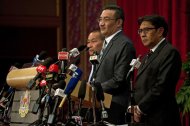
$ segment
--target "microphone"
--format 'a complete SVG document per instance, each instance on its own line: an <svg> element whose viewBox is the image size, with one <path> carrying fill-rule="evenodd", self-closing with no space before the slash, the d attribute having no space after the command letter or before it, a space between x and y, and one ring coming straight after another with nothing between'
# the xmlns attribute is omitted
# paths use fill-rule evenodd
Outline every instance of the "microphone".
<svg viewBox="0 0 190 126"><path fill-rule="evenodd" d="M78 68L74 71L72 76L69 82L68 83L66 88L64 92L65 96L62 100L59 106L61 108L63 105L68 95L70 95L76 86L82 75L82 71L77 67Z"/></svg>
<svg viewBox="0 0 190 126"><path fill-rule="evenodd" d="M86 45L82 45L77 48L73 48L73 49L69 51L69 57L74 57L74 58L78 56L82 50L83 51L87 46Z"/></svg>
<svg viewBox="0 0 190 126"><path fill-rule="evenodd" d="M40 102L41 104L42 97L44 94L46 87L47 83L46 80L41 80L40 84L39 82L39 86L41 89L40 93L41 92L39 96L39 97L36 102L33 106L32 112L33 114L37 114L38 111L40 107Z"/></svg>
<svg viewBox="0 0 190 126"><path fill-rule="evenodd" d="M96 97L99 102L100 102L102 110L102 119L104 119L108 118L108 114L106 110L105 109L103 101L104 101L104 95L103 90L101 84L102 83L97 82L93 84L95 85L94 86L96 89Z"/></svg>
<svg viewBox="0 0 190 126"><path fill-rule="evenodd" d="M53 84L56 82L57 82L58 78L58 73L59 69L57 64L51 64L49 68L49 70L47 74L46 75L46 81L48 82L48 86L47 95L45 98L45 103L46 101L45 105L46 104L51 100L51 95L53 91L53 95L55 91L56 90L52 89Z"/></svg>
<svg viewBox="0 0 190 126"><path fill-rule="evenodd" d="M130 70L128 71L131 72L136 68L137 69L140 67L141 63L139 60L140 60L141 55L139 55L137 59L133 59L130 64L130 66L132 66Z"/></svg>
<svg viewBox="0 0 190 126"><path fill-rule="evenodd" d="M53 59L49 57L50 58L48 58L40 65L36 68L37 74L33 79L31 79L26 87L28 89L32 89L36 83L36 80L40 78L41 78L41 77L47 70L47 66L48 68L51 63L52 61L53 63Z"/></svg>
<svg viewBox="0 0 190 126"><path fill-rule="evenodd" d="M72 64L79 65L80 63L80 57L76 57L71 63Z"/></svg>
<svg viewBox="0 0 190 126"><path fill-rule="evenodd" d="M34 65L38 62L44 62L43 58L44 59L46 56L47 58L47 52L45 51L41 51L39 55L38 54L34 57L32 66L36 66Z"/></svg>
<svg viewBox="0 0 190 126"><path fill-rule="evenodd" d="M94 52L93 56L91 56L90 55L89 60L92 65L92 69L93 69L91 76L91 77L90 81L92 78L92 82L90 83L94 83L94 81L96 77L96 65L100 63L100 60L98 54L97 56L97 52ZM95 90L93 88L92 86L92 90Z"/></svg>
<svg viewBox="0 0 190 126"><path fill-rule="evenodd" d="M87 81L85 80L84 79L81 83L78 94L78 98L83 99L85 98L86 92L86 85Z"/></svg>
<svg viewBox="0 0 190 126"><path fill-rule="evenodd" d="M61 52L58 52L58 60L61 61L61 73L64 74L66 73L67 60L69 59L69 53L68 53L66 48L63 48Z"/></svg>
<svg viewBox="0 0 190 126"><path fill-rule="evenodd" d="M63 80L59 80L59 82L58 83L54 83L52 87L54 90L59 89L64 89L66 85L66 82Z"/></svg>
<svg viewBox="0 0 190 126"><path fill-rule="evenodd" d="M83 51L86 47L87 49L87 45L80 45L78 48L79 52Z"/></svg>
<svg viewBox="0 0 190 126"><path fill-rule="evenodd" d="M95 82L93 86L96 88L97 93L96 91L96 97L99 102L102 101L104 101L104 95L102 87L100 82L96 82L96 84Z"/></svg>
<svg viewBox="0 0 190 126"><path fill-rule="evenodd" d="M75 64L71 64L68 69L72 71L73 72L75 72L78 68Z"/></svg>
<svg viewBox="0 0 190 126"><path fill-rule="evenodd" d="M84 100L86 93L86 87L87 81L85 80L84 79L81 83L78 94L79 101L80 100L78 108L78 116L80 116L81 108L82 104L82 100Z"/></svg>
<svg viewBox="0 0 190 126"><path fill-rule="evenodd" d="M66 82L62 80L58 82L60 83L57 85L62 85L62 88L60 88L56 89L54 96L55 96L55 101L53 109L51 114L49 115L47 123L49 124L53 124L54 120L56 115L55 115L57 107L59 101L59 97L64 97L65 96L64 92L63 88L64 89L66 85L65 83Z"/></svg>
<svg viewBox="0 0 190 126"><path fill-rule="evenodd" d="M42 62L44 62L44 60L47 56L47 52L43 50L44 51L41 51L37 58L37 61Z"/></svg>
<svg viewBox="0 0 190 126"><path fill-rule="evenodd" d="M53 80L57 81L58 73L59 69L57 64L51 64L49 68L49 71L46 75L46 81L55 81Z"/></svg>
<svg viewBox="0 0 190 126"><path fill-rule="evenodd" d="M94 52L94 55L90 56L89 59L90 63L94 65L97 64L101 63L100 62L99 55L98 57L97 52Z"/></svg>

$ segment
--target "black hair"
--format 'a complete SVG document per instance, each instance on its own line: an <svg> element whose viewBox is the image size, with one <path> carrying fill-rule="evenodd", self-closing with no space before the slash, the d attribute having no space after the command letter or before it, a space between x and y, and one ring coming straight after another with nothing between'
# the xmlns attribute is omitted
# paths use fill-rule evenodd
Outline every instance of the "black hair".
<svg viewBox="0 0 190 126"><path fill-rule="evenodd" d="M163 37L166 37L167 35L168 29L168 25L164 18L164 17L157 15L148 15L141 17L138 19L138 23L140 26L142 22L145 21L152 22L150 23L156 27L154 28L158 28L163 27L164 28Z"/></svg>
<svg viewBox="0 0 190 126"><path fill-rule="evenodd" d="M103 36L100 30L101 29L95 29L93 30L88 34L98 32L100 34L100 38L103 42L105 40L105 36Z"/></svg>
<svg viewBox="0 0 190 126"><path fill-rule="evenodd" d="M110 5L106 5L103 9L102 11L105 10L114 10L115 12L115 18L118 19L122 19L123 21L122 26L123 28L125 17L124 16L124 12L122 8L114 4L108 4Z"/></svg>

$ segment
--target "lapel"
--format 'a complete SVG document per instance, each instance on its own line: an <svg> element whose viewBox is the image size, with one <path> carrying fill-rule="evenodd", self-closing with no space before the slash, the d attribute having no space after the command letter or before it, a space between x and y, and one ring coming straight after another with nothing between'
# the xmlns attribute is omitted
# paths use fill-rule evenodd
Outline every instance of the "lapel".
<svg viewBox="0 0 190 126"><path fill-rule="evenodd" d="M144 71L153 60L157 57L159 53L162 49L167 43L166 40L164 40L153 53L149 58L147 62L145 63L144 64L145 60L145 57L142 61L142 64L139 68L137 73L137 77Z"/></svg>
<svg viewBox="0 0 190 126"><path fill-rule="evenodd" d="M102 63L105 58L105 57L108 53L113 45L113 43L122 33L122 31L120 32L114 36L108 44L106 48L107 49L105 49L99 64L97 65L96 72L97 72Z"/></svg>
<svg viewBox="0 0 190 126"><path fill-rule="evenodd" d="M107 46L106 49L105 49L99 64L97 66L96 70L97 72L99 68L105 57L109 51L111 47L113 44L113 43L114 42L110 41Z"/></svg>

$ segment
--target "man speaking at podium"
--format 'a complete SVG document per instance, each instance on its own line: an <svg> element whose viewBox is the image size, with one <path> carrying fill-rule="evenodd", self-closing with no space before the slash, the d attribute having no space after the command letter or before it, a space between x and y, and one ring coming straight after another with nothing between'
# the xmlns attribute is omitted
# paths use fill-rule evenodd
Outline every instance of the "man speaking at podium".
<svg viewBox="0 0 190 126"><path fill-rule="evenodd" d="M104 92L112 95L112 99L110 107L107 112L108 112L108 122L114 124L118 125L125 124L125 115L126 109L128 104L129 90L130 83L126 81L126 77L128 72L130 68L130 64L131 60L135 58L135 50L132 43L130 39L123 34L122 28L124 24L124 14L123 10L119 7L115 5L107 5L103 10L98 20L101 33L105 36L105 41L104 41L102 49L100 53L100 63L97 65L96 70L96 76L95 80L97 83L101 83Z"/></svg>
<svg viewBox="0 0 190 126"><path fill-rule="evenodd" d="M93 30L93 31L89 33L87 42L88 52L91 57L92 55L93 57L94 53L98 53L99 54L102 48L103 42L105 38L104 37L101 33L100 30ZM93 70L91 70L91 73L90 73L88 82L93 81L91 80L92 78ZM92 67L93 69L93 66Z"/></svg>

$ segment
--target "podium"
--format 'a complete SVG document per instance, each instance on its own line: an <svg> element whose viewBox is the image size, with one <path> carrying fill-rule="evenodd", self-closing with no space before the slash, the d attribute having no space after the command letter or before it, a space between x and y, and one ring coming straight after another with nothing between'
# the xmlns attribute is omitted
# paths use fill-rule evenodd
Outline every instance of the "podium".
<svg viewBox="0 0 190 126"><path fill-rule="evenodd" d="M36 67L32 67L28 68L16 69L9 72L6 79L8 85L13 88L16 89L12 107L11 118L11 125L18 126L16 125L20 126L33 123L33 122L37 120L39 116L39 114L33 114L32 111L33 106L39 96L39 91L33 89L29 90L31 96L30 101L30 105L28 115L27 113L26 117L20 117L18 110L19 110L20 105L20 101L21 95L28 89L26 88L29 81L35 77L37 73L36 71ZM90 86L88 84L86 88L86 93L85 97L83 101L83 106L88 107L92 106L92 104L91 97L92 99L91 93L92 91ZM81 81L79 81L76 86L72 93L71 92L71 97L73 101L76 101L76 103L79 101L78 96L79 89L81 84ZM111 103L112 96L108 94L104 93L105 97L104 104L106 108L109 108ZM71 77L68 73L65 80L67 85L71 78Z"/></svg>
<svg viewBox="0 0 190 126"><path fill-rule="evenodd" d="M34 78L37 73L36 71L36 67L32 67L28 68L16 69L9 72L6 79L8 85L18 90L24 90L22 91L26 90L26 87L29 81L33 78ZM111 101L112 97L110 94L104 93L105 98L104 103L104 104L106 108L110 108ZM91 102L91 87L88 85L87 85L85 98L83 99L87 102ZM72 97L77 98L78 98L78 93L81 83L81 81L80 80L71 94ZM71 77L68 73L66 76L67 76L66 81L65 79L66 83L67 85Z"/></svg>

